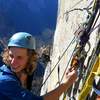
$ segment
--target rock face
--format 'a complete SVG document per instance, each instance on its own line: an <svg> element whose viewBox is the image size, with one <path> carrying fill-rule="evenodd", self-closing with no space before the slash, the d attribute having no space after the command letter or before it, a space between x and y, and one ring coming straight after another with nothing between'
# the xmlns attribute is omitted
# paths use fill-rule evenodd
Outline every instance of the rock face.
<svg viewBox="0 0 100 100"><path fill-rule="evenodd" d="M71 56L76 44L76 43L75 39L73 42L74 36L74 34L79 27L81 27L81 24L85 22L86 22L88 13L87 12L84 8L91 7L93 4L92 0L86 1L88 0L59 0L58 13L56 28L54 36L53 49L53 51L51 57L51 62L49 63L48 64L47 68L45 72L44 81L47 79L46 83L44 85L41 90L41 95L44 94L49 91L53 90L55 88L64 81L64 79L63 74L66 68L70 67ZM95 30L90 37L90 40L91 48L87 58L88 58L92 51L95 44L96 38L96 31L98 30ZM48 79L47 80L48 74L47 72L51 73ZM60 99L62 100L62 98ZM91 12L91 9L90 10Z"/></svg>

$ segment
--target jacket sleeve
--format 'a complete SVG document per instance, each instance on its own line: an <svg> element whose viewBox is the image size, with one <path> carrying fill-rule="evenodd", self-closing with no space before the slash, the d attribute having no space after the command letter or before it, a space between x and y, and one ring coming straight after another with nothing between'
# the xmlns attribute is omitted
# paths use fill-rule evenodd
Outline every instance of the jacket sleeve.
<svg viewBox="0 0 100 100"><path fill-rule="evenodd" d="M0 82L0 92L3 92L1 93L10 99L13 100L43 100L43 97L39 96L36 96L34 95L29 91L21 87L20 84L19 85L17 81L9 81L5 80L7 81Z"/></svg>

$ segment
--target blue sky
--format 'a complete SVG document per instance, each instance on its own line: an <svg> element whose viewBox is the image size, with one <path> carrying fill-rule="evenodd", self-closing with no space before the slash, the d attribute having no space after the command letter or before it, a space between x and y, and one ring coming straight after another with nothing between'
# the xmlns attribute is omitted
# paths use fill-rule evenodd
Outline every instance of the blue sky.
<svg viewBox="0 0 100 100"><path fill-rule="evenodd" d="M57 16L58 4L58 0L0 0L0 37L4 36L9 37L16 32L22 31L31 33L31 34L35 36L40 43L40 45L45 42L50 43L47 41L51 41L53 36L54 31L55 31Z"/></svg>

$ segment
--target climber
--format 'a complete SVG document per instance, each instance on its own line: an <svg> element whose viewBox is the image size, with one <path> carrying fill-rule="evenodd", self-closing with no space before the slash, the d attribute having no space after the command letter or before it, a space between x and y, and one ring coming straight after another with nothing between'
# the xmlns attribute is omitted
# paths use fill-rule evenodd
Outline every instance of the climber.
<svg viewBox="0 0 100 100"><path fill-rule="evenodd" d="M66 91L75 81L77 77L77 73L75 69L71 70L68 71L66 75L66 81L59 86L57 88L42 96L35 96L30 90L31 85L29 85L28 81L28 77L31 76L35 69L36 69L38 58L37 54L35 50L35 42L34 37L30 34L26 32L19 32L17 33L16 33L9 39L8 46L4 51L2 55L3 59L3 61L5 64L0 67L0 94L4 95L2 96L0 96L0 100L4 100L4 96L8 98L7 100L41 100L58 100L58 99L62 93Z"/></svg>

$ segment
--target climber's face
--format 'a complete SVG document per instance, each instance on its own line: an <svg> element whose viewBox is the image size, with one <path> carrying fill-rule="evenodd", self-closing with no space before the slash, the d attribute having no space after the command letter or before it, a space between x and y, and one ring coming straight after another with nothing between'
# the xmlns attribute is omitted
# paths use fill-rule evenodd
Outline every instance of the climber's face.
<svg viewBox="0 0 100 100"><path fill-rule="evenodd" d="M28 58L27 49L23 48L14 47L10 47L9 50L9 55L10 63L12 71L14 71L16 73L21 71L26 68L28 60Z"/></svg>

